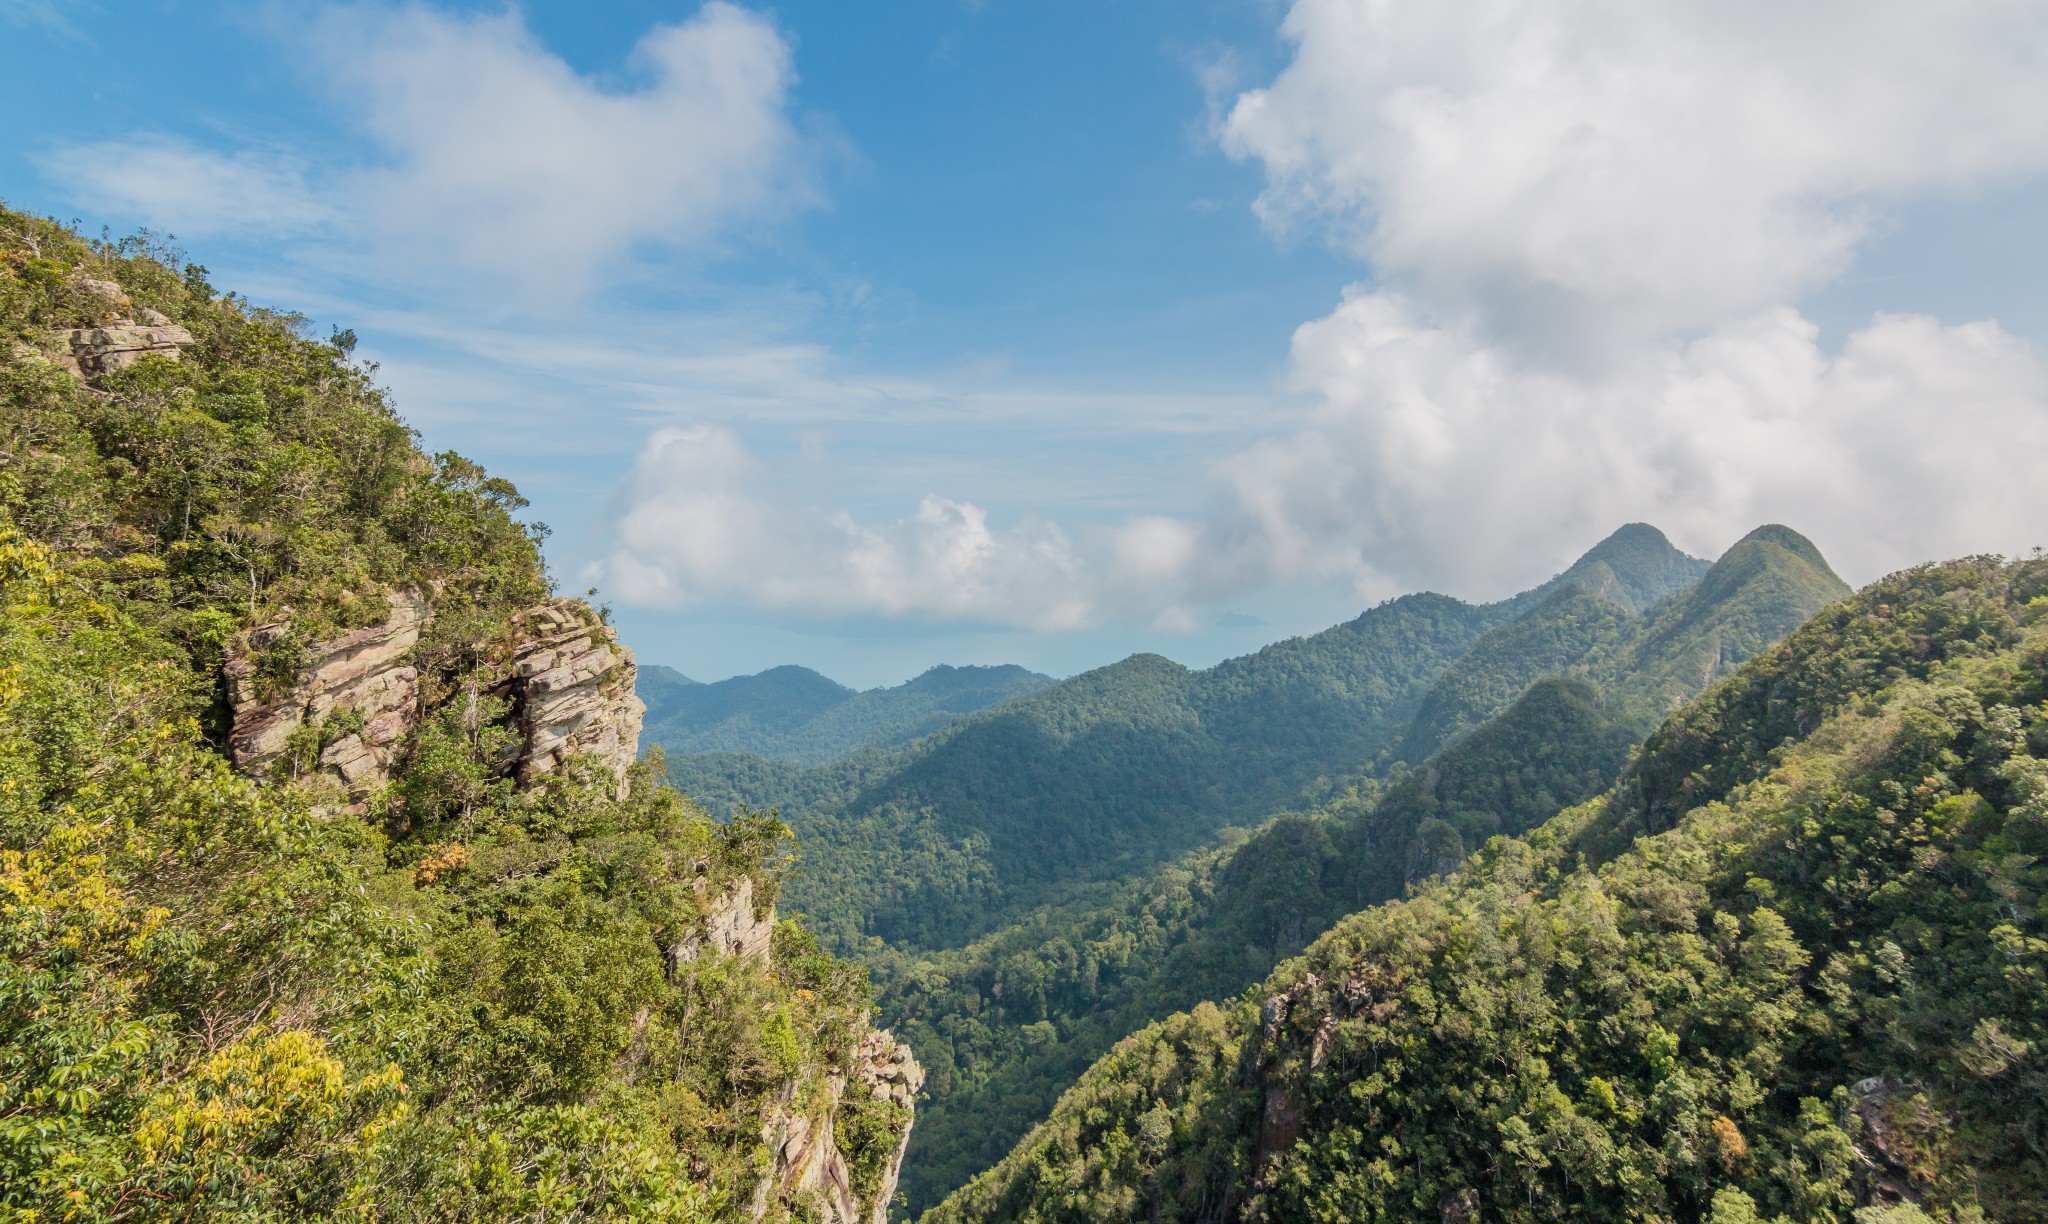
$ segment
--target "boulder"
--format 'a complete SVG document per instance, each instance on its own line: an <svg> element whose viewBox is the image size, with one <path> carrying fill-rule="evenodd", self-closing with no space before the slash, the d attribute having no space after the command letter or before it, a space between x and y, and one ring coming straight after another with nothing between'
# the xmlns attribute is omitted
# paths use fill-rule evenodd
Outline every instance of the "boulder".
<svg viewBox="0 0 2048 1224"><path fill-rule="evenodd" d="M70 353L59 361L65 368L82 377L97 377L132 365L146 356L162 356L174 361L179 359L182 346L194 343L194 337L187 329L170 323L155 311L147 311L148 316L161 322L139 323L126 319L115 319L102 326L72 329L62 334Z"/></svg>

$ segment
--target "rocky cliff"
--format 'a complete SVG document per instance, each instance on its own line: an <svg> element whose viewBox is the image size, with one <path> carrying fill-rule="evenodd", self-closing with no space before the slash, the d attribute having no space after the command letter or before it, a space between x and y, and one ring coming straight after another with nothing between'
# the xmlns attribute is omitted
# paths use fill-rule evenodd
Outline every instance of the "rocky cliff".
<svg viewBox="0 0 2048 1224"><path fill-rule="evenodd" d="M872 1030L861 1043L849 1076L832 1075L827 1084L829 1100L822 1109L797 1110L793 1088L770 1113L762 1136L773 1156L774 1167L757 1192L753 1217L765 1217L771 1196L811 1207L826 1224L886 1224L909 1140L915 1096L925 1077L908 1048L884 1030ZM840 1142L843 1118L880 1107L893 1145L872 1153L848 1153Z"/></svg>
<svg viewBox="0 0 2048 1224"><path fill-rule="evenodd" d="M572 756L595 756L622 779L635 758L645 706L635 694L636 666L631 651L619 643L615 632L581 599L560 598L514 617L515 643L509 673L501 688L513 700L523 748L512 769L523 786L551 773Z"/></svg>
<svg viewBox="0 0 2048 1224"><path fill-rule="evenodd" d="M409 589L387 594L388 614L378 623L293 649L287 620L265 624L241 636L224 667L233 719L227 747L238 768L254 776L327 785L346 794L356 809L403 770L409 741L427 712L416 654L436 615L431 592ZM765 1111L760 1134L770 1165L753 1190L754 1218L765 1218L776 1203L795 1208L829 1224L885 1224L907 1147L914 1102L925 1076L908 1049L885 1031L868 1029L843 1064L822 1076L789 1081ZM505 701L507 725L518 733L501 769L525 788L577 757L595 757L623 779L635 756L644 706L634 694L636 669L632 654L593 610L582 601L563 597L513 615L506 637L474 646L482 688ZM703 918L668 949L673 973L680 975L712 961L747 960L759 974L773 975L774 907L760 902L753 877L742 875L711 896L700 896Z"/></svg>
<svg viewBox="0 0 2048 1224"><path fill-rule="evenodd" d="M237 642L224 668L233 718L227 749L237 768L253 776L297 778L322 775L358 800L387 781L418 714L418 671L407 661L432 613L427 593L411 589L388 594L389 616L376 625L310 644L287 685L267 684L261 662L285 640L291 626L282 620L255 628Z"/></svg>
<svg viewBox="0 0 2048 1224"><path fill-rule="evenodd" d="M287 647L291 623L276 621L248 631L233 646L224 669L233 717L227 748L238 769L255 777L326 781L360 804L400 768L408 738L423 716L420 676L411 656L435 614L430 593L410 588L386 595L390 614L377 624L303 646L282 678L276 655ZM631 653L593 610L579 599L556 599L512 617L510 639L476 646L485 659L489 691L507 700L517 739L502 768L524 787L553 772L572 756L594 757L622 779L634 758L644 706L634 694L635 666Z"/></svg>
<svg viewBox="0 0 2048 1224"><path fill-rule="evenodd" d="M822 1094L797 1079L785 1084L764 1116L761 1138L770 1155L770 1170L756 1185L752 1203L753 1219L765 1219L775 1203L794 1208L828 1224L886 1224L908 1144L917 1096L925 1076L908 1047L883 1029L865 1031L846 1066L825 1075ZM669 950L677 973L707 960L737 958L752 960L762 973L773 974L774 907L757 908L753 880L743 876L706 904L703 921Z"/></svg>

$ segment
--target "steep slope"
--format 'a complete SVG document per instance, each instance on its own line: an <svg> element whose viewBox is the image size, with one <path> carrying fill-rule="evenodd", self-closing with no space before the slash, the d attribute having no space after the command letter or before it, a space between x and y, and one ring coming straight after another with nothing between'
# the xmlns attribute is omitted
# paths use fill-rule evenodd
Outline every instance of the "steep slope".
<svg viewBox="0 0 2048 1224"><path fill-rule="evenodd" d="M672 756L718 753L749 753L780 762L809 766L823 765L858 752L897 746L936 731L961 716L1046 687L1054 680L1015 665L955 667L940 665L899 686L856 692L803 667L786 666L710 684L674 683L681 675L665 668L646 694L650 707L643 743L664 748Z"/></svg>
<svg viewBox="0 0 2048 1224"><path fill-rule="evenodd" d="M236 1219L789 1218L878 1221L885 1216L920 1076L907 1050L870 1024L867 977L773 915L787 830L767 818L716 824L632 760L640 713L632 657L593 608L551 595L516 489L452 453L426 456L346 346L306 339L304 321L215 294L200 270L147 243L87 243L54 224L0 209L0 1214L28 1220Z"/></svg>
<svg viewBox="0 0 2048 1224"><path fill-rule="evenodd" d="M1431 688L1401 742L1398 755L1410 761L1420 762L1449 742L1503 710L1540 677L1573 672L1603 647L1611 648L1633 636L1641 622L1629 608L1608 597L1615 587L1604 564L1559 586L1522 615L1482 636Z"/></svg>
<svg viewBox="0 0 2048 1224"><path fill-rule="evenodd" d="M2048 874L2048 562L1973 560L1897 574L1834 606L1662 725L1613 793L1564 813L1525 838L1496 841L1446 882L1348 919L1238 1002L1200 1006L1132 1037L1094 1067L1012 1155L928 1216L928 1221L1194 1219L1815 1220L1877 1219L2037 1219L2048 1213L2048 1174L2039 1158L2048 1091L2034 1052L2048 1032L2048 944L2036 906Z"/></svg>
<svg viewBox="0 0 2048 1224"><path fill-rule="evenodd" d="M1647 732L1685 701L1786 635L1823 607L1850 593L1812 543L1791 529L1775 524L1758 528L1732 546L1694 588L1651 614L1637 633L1590 659L1583 672L1613 698L1620 715Z"/></svg>
<svg viewBox="0 0 2048 1224"><path fill-rule="evenodd" d="M1232 994L1255 982L1340 918L1369 903L1398 896L1409 882L1457 864L1462 846L1494 833L1518 833L1612 785L1635 739L1609 720L1594 691L1579 682L1541 681L1509 710L1376 799L1357 792L1313 812L1283 814L1229 846L1201 853L1125 887L1103 905L1044 909L964 949L922 956L872 952L880 1008L930 1071L930 1092L904 1173L903 1190L913 1212L927 1207L1008 1150L1090 1063L1126 1034L1203 998Z"/></svg>

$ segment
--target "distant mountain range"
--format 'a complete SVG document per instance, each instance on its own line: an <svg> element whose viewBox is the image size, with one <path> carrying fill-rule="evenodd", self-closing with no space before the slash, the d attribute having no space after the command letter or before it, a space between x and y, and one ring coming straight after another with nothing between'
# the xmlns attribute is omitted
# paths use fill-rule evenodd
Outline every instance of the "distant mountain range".
<svg viewBox="0 0 2048 1224"><path fill-rule="evenodd" d="M675 755L715 752L747 753L800 765L821 765L861 751L899 745L933 732L961 716L1052 685L1054 679L1016 666L938 666L901 685L858 692L805 667L790 665L712 683L699 683L666 666L642 666L637 690L647 706L641 741L643 749L658 746Z"/></svg>
<svg viewBox="0 0 2048 1224"><path fill-rule="evenodd" d="M1404 595L1337 627L1194 672L1158 655L1138 655L962 718L909 748L862 753L817 770L749 758L697 756L671 763L677 784L715 807L736 802L778 807L800 834L806 863L786 894L828 941L850 950L872 936L904 948L957 947L1041 905L1135 878L1210 841L1225 825L1253 825L1277 809L1319 802L1347 779L1382 775L1402 762L1417 762L1509 706L1541 676L1577 674L1599 687L1616 718L1642 734L1677 704L1848 590L1804 538L1784 527L1759 528L1712 566L1677 550L1652 526L1622 527L1552 581L1512 599L1479 606L1438 594Z"/></svg>

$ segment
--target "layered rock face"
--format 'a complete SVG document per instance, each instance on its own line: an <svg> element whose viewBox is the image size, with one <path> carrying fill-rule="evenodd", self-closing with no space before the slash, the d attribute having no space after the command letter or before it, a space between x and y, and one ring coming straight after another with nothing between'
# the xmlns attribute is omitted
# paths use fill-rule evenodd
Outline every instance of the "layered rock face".
<svg viewBox="0 0 2048 1224"><path fill-rule="evenodd" d="M514 617L517 644L505 690L514 700L524 747L514 768L520 785L528 785L559 768L570 756L595 755L622 779L635 758L645 706L635 694L637 670L631 651L619 643L616 634L582 600L560 598Z"/></svg>
<svg viewBox="0 0 2048 1224"><path fill-rule="evenodd" d="M329 777L357 799L388 780L397 755L418 717L418 673L406 660L432 613L426 593L408 589L387 595L391 615L382 623L312 644L293 684L285 692L265 698L259 685L257 657L287 633L289 625L277 622L252 630L224 667L234 716L228 751L237 768L253 776L277 776L279 764L310 734L317 737L312 762L286 762ZM330 737L321 733L329 728L342 732Z"/></svg>
<svg viewBox="0 0 2048 1224"><path fill-rule="evenodd" d="M301 778L309 774L331 781L357 802L391 781L423 712L418 673L409 656L434 616L431 597L421 590L387 594L391 614L380 624L310 644L288 688L265 695L258 661L290 631L286 622L263 625L243 636L225 667L233 718L228 750L237 768L253 776ZM514 639L499 657L507 661L490 690L510 701L520 742L502 767L524 787L553 772L572 756L593 755L619 776L622 797L625 773L634 760L644 706L634 694L635 667L632 656L586 604L574 599L557 599L513 618Z"/></svg>

